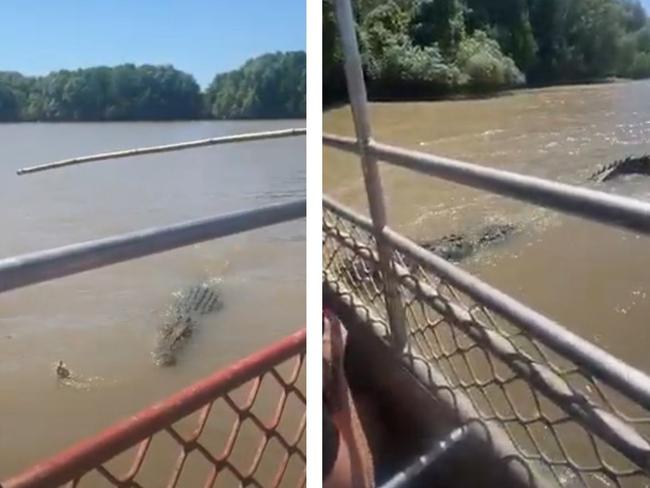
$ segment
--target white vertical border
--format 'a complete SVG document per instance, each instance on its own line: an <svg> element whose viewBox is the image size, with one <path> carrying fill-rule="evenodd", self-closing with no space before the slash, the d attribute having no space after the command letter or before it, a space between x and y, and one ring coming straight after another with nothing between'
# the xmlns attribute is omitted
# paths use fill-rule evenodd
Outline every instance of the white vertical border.
<svg viewBox="0 0 650 488"><path fill-rule="evenodd" d="M307 4L306 16L307 62L307 127L306 162L307 188L306 253L306 296L307 364L307 484L309 488L322 486L322 326L322 240L321 236L322 202L322 40L322 0L305 0Z"/></svg>

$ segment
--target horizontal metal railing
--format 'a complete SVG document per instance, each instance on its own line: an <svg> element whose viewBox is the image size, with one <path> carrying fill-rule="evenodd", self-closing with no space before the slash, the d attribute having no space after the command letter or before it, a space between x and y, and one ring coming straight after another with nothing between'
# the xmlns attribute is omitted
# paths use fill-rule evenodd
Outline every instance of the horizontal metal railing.
<svg viewBox="0 0 650 488"><path fill-rule="evenodd" d="M306 199L301 199L285 203L179 223L71 245L24 255L0 259L0 293L6 291L158 253L209 240L305 217L306 213ZM53 162L18 170L18 175L104 160L146 155L156 153L183 150L206 146L299 136L307 132L303 127L291 129L234 135L172 144L91 155Z"/></svg>
<svg viewBox="0 0 650 488"><path fill-rule="evenodd" d="M244 134L239 134L205 139L165 145L131 149L66 159L42 164L17 170L18 175L28 174L75 165L77 165L105 160L139 156L157 153L167 152L190 149L201 147L225 144L247 142L261 140L282 138L298 136L306 134L306 128L293 128L287 129Z"/></svg>
<svg viewBox="0 0 650 488"><path fill-rule="evenodd" d="M471 187L574 215L609 225L620 227L644 234L650 234L650 203L586 188L515 173L375 142L369 141L365 149L380 161ZM359 143L353 138L324 134L323 139L324 144L349 152L360 154Z"/></svg>
<svg viewBox="0 0 650 488"><path fill-rule="evenodd" d="M382 231L385 238L394 250L413 260L471 298L516 325L523 331L560 355L566 357L598 379L619 391L645 408L650 410L650 378L646 375L560 325L438 256L432 254L408 239L387 228ZM462 304L452 304L444 299L438 292L425 282L415 282L408 269L396 264L397 281L403 281L403 286L418 296L484 348L490 351L520 376L554 401L572 417L578 419L591 432L597 433L644 469L650 469L650 443L623 426L622 422L597 415L596 410L576 392L568 392L568 385L550 369L517 352L495 332L479 322ZM369 233L374 232L371 220L325 197L324 208ZM352 236L337 236L343 246L356 250L363 249L363 243L356 242ZM378 268L379 258L374 254L371 259Z"/></svg>
<svg viewBox="0 0 650 488"><path fill-rule="evenodd" d="M179 478L189 455L196 453L212 466L205 486L213 486L220 472L228 470L235 474L243 486L261 486L255 476L270 440L276 440L286 453L283 459L276 460L277 472L274 487L281 484L291 458L297 458L304 467L306 457L302 443L305 428L304 407L305 402L304 381L304 362L306 330L303 329L238 361L171 396L134 414L126 419L50 458L37 463L25 471L0 483L1 488L51 488L59 486L95 486L82 484L86 475L96 469L113 486L125 487L142 486L137 479L146 456L151 452L150 444L156 442L157 436L168 433L181 449L176 464L157 463L156 469L159 474L170 473L168 486L179 486ZM232 429L222 453L215 452L205 445L204 429L214 403L220 397L236 412L234 425L223 427ZM242 422L248 421L256 424L263 434L248 472L242 472L230 458L240 435ZM270 422L257 416L252 407L258 397L263 396L269 401L268 395L259 391L265 376L282 387L282 393L276 401L277 407ZM279 428L281 421L288 416L286 403L290 394L301 404L302 419L293 438L287 436L286 431ZM112 473L104 463L136 446L138 447L130 469L124 474ZM200 411L199 420L191 438L187 439L174 428L176 423L191 416ZM229 396L235 389L251 381L252 388L246 405L240 406ZM275 368L293 358L297 361L290 378L284 379Z"/></svg>
<svg viewBox="0 0 650 488"><path fill-rule="evenodd" d="M588 341L573 333L565 327L537 312L453 264L423 248L389 228L384 228L383 235L394 249L416 259L436 275L441 277L478 302L486 305L520 327L558 353L571 357L574 361L592 372L595 376L638 401L646 408L650 409L650 378L644 373L630 366ZM374 232L371 221L324 195L323 201L324 207L341 216L370 233Z"/></svg>
<svg viewBox="0 0 650 488"><path fill-rule="evenodd" d="M302 199L296 201L202 219L175 224L67 246L0 260L0 292L6 291L137 258L209 240L305 217L306 213L306 200Z"/></svg>

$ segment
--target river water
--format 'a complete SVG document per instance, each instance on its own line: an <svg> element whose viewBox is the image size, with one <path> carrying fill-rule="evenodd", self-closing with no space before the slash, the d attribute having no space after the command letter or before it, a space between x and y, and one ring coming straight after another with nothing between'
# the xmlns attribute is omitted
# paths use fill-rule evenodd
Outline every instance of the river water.
<svg viewBox="0 0 650 488"><path fill-rule="evenodd" d="M498 287L643 370L650 372L650 327L650 240L632 233L543 210L521 203L383 164L381 168L390 226L418 241L467 230L489 222L514 222L522 230L507 242L483 252L461 266ZM650 82L619 83L519 91L493 98L476 100L404 103L372 103L371 112L375 138L383 142L558 181L585 185L589 175L600 165L630 155L650 154ZM366 213L365 197L358 158L327 147L324 152L324 190L343 203ZM650 178L643 176L630 176L594 187L608 192L650 200ZM347 106L326 112L323 124L327 132L352 136L353 127Z"/></svg>
<svg viewBox="0 0 650 488"><path fill-rule="evenodd" d="M0 295L0 480L117 420L302 327L305 319L305 223L303 219L129 262L14 291ZM305 197L305 137L228 145L105 162L18 177L14 170L27 165L79 155L232 134L303 126L305 121L205 122L165 123L0 124L0 258L137 230ZM173 368L158 368L150 357L156 334L175 292L205 280L219 280L225 308L207 317ZM83 389L59 384L53 367L60 359L85 382ZM257 437L249 442L257 448Z"/></svg>

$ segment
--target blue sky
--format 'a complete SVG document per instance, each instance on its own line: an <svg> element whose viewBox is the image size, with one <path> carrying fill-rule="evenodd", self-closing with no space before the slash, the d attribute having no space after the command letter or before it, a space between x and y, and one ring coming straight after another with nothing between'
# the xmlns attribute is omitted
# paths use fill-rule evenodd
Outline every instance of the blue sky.
<svg viewBox="0 0 650 488"><path fill-rule="evenodd" d="M236 68L249 58L270 51L305 50L305 0L24 0L1 0L0 5L1 26L0 33L0 70L14 70L30 75L38 75L62 68L72 69L97 65L113 65L126 62L160 64L171 64L194 75L200 84L207 85L216 73Z"/></svg>

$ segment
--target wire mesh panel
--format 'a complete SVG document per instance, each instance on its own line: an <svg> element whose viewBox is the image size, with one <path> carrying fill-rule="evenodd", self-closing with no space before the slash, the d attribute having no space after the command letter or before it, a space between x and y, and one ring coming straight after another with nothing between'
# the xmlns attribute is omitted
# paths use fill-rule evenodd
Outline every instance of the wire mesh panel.
<svg viewBox="0 0 650 488"><path fill-rule="evenodd" d="M553 350L548 345L430 271L428 266L413 256L393 248L394 271L405 313L408 339L404 356L415 354L437 370L451 388L468 398L479 421L500 426L515 447L516 456L551 485L602 487L616 486L633 487L650 486L650 412L634 399L623 395L597 378L591 368ZM354 295L374 315L386 321L382 282L371 224L362 226L326 205L323 216L323 259L324 273Z"/></svg>
<svg viewBox="0 0 650 488"><path fill-rule="evenodd" d="M196 486L215 487L246 486L264 487L305 486L305 331L302 330L273 345L254 354L154 405L126 420L15 477L0 484L4 488L31 487L192 487Z"/></svg>

